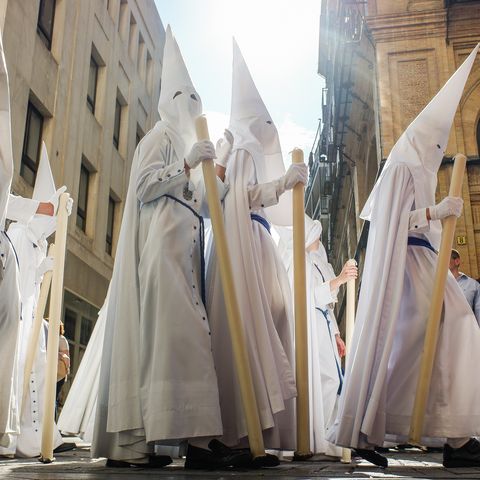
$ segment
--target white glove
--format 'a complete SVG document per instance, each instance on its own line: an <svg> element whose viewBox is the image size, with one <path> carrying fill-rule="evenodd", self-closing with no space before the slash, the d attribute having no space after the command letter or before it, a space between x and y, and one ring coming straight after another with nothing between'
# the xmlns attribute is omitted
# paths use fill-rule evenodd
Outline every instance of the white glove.
<svg viewBox="0 0 480 480"><path fill-rule="evenodd" d="M36 282L39 283L41 279L46 272L51 271L53 270L54 260L55 259L51 256L46 256L48 257L45 257L37 268L36 273Z"/></svg>
<svg viewBox="0 0 480 480"><path fill-rule="evenodd" d="M226 128L224 132L224 137L217 141L215 153L217 158L215 163L225 168L226 168L230 153L232 149L234 138L231 132Z"/></svg>
<svg viewBox="0 0 480 480"><path fill-rule="evenodd" d="M454 216L458 218L461 214L463 206L463 199L459 197L454 197L448 196L443 199L440 203L434 206L429 207L430 215L431 220L440 220L450 216Z"/></svg>
<svg viewBox="0 0 480 480"><path fill-rule="evenodd" d="M291 164L289 168L283 177L281 177L275 181L275 185L277 196L279 196L287 190L291 189L298 183L306 184L308 179L308 168L306 164L302 163Z"/></svg>
<svg viewBox="0 0 480 480"><path fill-rule="evenodd" d="M60 195L65 192L67 188L66 186L63 186L58 189L57 190L54 195L50 198L49 203L52 203L54 207L54 211L56 215L57 213L57 211L59 200Z"/></svg>
<svg viewBox="0 0 480 480"><path fill-rule="evenodd" d="M215 149L212 143L208 140L202 140L194 144L190 152L185 160L188 166L192 169L198 166L202 161L216 158L215 153Z"/></svg>

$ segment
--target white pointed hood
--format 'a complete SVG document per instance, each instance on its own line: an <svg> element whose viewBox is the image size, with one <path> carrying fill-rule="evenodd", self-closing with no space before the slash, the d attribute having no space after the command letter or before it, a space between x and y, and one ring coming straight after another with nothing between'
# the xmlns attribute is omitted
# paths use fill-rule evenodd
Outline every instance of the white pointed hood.
<svg viewBox="0 0 480 480"><path fill-rule="evenodd" d="M192 146L196 141L195 120L202 112L202 105L200 97L194 87L186 67L178 45L172 33L169 24L166 30L166 37L163 56L162 83L158 106L158 111L167 133L178 155L185 157L190 151Z"/></svg>
<svg viewBox="0 0 480 480"><path fill-rule="evenodd" d="M462 93L480 45L479 43L467 58L437 94L412 122L398 140L391 151L384 168L369 197L361 213L360 217L369 221L376 201L382 201L377 196L379 185L388 169L398 163L406 164L411 172L414 180L415 196L415 208L419 209L435 205L435 193L437 182L437 175L443 156L448 144L449 134ZM440 222L432 222L429 237L437 243L441 227Z"/></svg>
<svg viewBox="0 0 480 480"><path fill-rule="evenodd" d="M32 199L41 202L52 202L59 199L53 199L56 190L45 143L42 142L41 156L36 176L35 184ZM56 215L52 217L44 215L40 215L36 214L30 221L28 226L36 239L47 239L56 229ZM58 205L54 205L55 211Z"/></svg>
<svg viewBox="0 0 480 480"><path fill-rule="evenodd" d="M10 191L13 172L13 160L11 136L10 107L9 87L8 76L2 41L3 32L0 32L0 229L4 231L8 199Z"/></svg>
<svg viewBox="0 0 480 480"><path fill-rule="evenodd" d="M254 160L258 184L270 182L284 175L285 171L278 132L264 103L257 89L244 59L236 41L233 38L233 66L231 112L229 129L233 132L234 140L233 152L240 149L248 151ZM269 221L278 225L292 225L291 195L287 192L280 197L279 204L265 209Z"/></svg>

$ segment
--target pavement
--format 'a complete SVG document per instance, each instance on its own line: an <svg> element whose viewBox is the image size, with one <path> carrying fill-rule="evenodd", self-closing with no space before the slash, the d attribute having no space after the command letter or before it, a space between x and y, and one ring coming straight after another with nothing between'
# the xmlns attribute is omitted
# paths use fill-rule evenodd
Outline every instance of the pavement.
<svg viewBox="0 0 480 480"><path fill-rule="evenodd" d="M187 471L183 469L183 460L175 460L173 464L165 468L152 470L136 468L122 469L105 467L105 459L91 459L88 447L84 446L72 451L57 454L55 462L48 464L42 464L36 459L0 459L0 479L45 480L104 480L109 479L132 480L152 478L158 478L162 480L175 480L194 479L201 480L252 479L278 479L282 480L299 479L314 479L319 478L356 480L369 479L480 479L480 468L446 469L442 467L442 453L423 452L418 449L388 453L389 465L387 469L378 468L361 459L350 464L336 462L314 461L302 462L282 461L280 466L275 468L251 471Z"/></svg>

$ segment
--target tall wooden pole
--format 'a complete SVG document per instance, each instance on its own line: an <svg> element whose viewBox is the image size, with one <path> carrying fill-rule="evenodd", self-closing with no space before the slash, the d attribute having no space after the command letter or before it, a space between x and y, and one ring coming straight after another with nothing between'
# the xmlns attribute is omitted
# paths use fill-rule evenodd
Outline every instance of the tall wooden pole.
<svg viewBox="0 0 480 480"><path fill-rule="evenodd" d="M352 278L347 281L346 294L346 345L345 364L351 347L354 327L355 309L355 280L356 279ZM342 457L341 461L344 463L351 463L351 450L347 448L342 448ZM356 261L353 259L349 259L347 263L352 266L356 266Z"/></svg>
<svg viewBox="0 0 480 480"><path fill-rule="evenodd" d="M27 392L29 388L29 383L32 369L39 347L38 343L40 331L42 326L48 295L50 288L52 276L52 271L46 271L42 281L33 324L28 343L24 370L23 383L22 406L21 410L23 413L23 408ZM54 258L55 254L55 244L50 244L47 255Z"/></svg>
<svg viewBox="0 0 480 480"><path fill-rule="evenodd" d="M294 271L294 302L295 324L295 351L297 395L296 407L297 417L297 449L295 453L295 460L309 459L312 455L310 447L309 402L308 367L308 341L307 320L306 287L305 244L304 186L301 182L293 187L293 249ZM295 148L292 153L292 163L303 163L303 151Z"/></svg>
<svg viewBox="0 0 480 480"><path fill-rule="evenodd" d="M420 370L410 428L410 443L419 444L422 436L424 421L437 345L443 304L444 294L457 218L453 215L445 219L443 223L441 242L437 265L428 321L426 331ZM455 158L449 192L449 196L461 197L463 179L466 163L466 156L458 153Z"/></svg>
<svg viewBox="0 0 480 480"><path fill-rule="evenodd" d="M239 382L243 408L246 421L250 448L253 458L265 457L265 451L260 421L244 334L233 278L233 274L225 231L223 215L218 193L217 182L213 160L202 161L202 166L208 204L215 242L215 246L223 290L236 370ZM209 135L207 121L203 115L196 119L196 130L198 140L209 140Z"/></svg>
<svg viewBox="0 0 480 480"><path fill-rule="evenodd" d="M42 439L40 460L44 463L50 463L54 461L53 452L53 438L54 432L56 389L58 357L60 319L62 311L63 285L64 269L66 250L67 229L68 221L67 202L69 198L69 193L63 193L60 197L57 218L57 225L55 237L56 252L54 259L54 264L52 278L52 288L50 300L46 375L45 380L44 409L42 423Z"/></svg>

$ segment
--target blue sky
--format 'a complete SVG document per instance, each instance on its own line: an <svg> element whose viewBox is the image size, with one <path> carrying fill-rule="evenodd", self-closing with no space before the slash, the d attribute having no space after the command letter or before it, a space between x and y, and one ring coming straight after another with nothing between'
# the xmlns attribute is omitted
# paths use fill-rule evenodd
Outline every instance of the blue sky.
<svg viewBox="0 0 480 480"><path fill-rule="evenodd" d="M312 145L321 111L321 91L324 82L317 72L319 15L321 0L154 0L165 28L169 23L177 40L194 83L202 99L204 110L208 116L212 139L227 126L230 111L232 36L236 38L261 95L279 131L285 157L294 146L303 148L307 157ZM291 159L285 158L287 165Z"/></svg>

